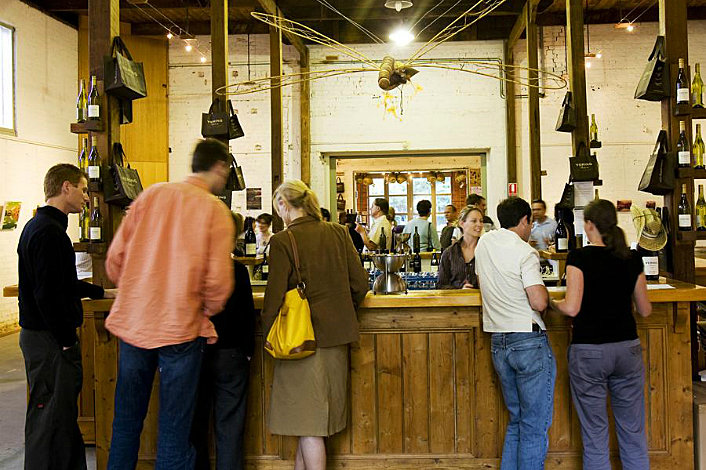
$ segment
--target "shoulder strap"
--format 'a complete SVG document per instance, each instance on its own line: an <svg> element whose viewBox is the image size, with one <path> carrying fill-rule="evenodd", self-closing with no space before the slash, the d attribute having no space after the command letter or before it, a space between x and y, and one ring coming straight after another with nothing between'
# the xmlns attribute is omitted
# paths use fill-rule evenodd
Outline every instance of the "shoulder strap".
<svg viewBox="0 0 706 470"><path fill-rule="evenodd" d="M295 270L297 277L297 289L301 297L304 298L304 293L306 286L301 277L300 268L300 264L297 245L295 238L291 230L286 230L289 236L292 246L295 266Z"/></svg>

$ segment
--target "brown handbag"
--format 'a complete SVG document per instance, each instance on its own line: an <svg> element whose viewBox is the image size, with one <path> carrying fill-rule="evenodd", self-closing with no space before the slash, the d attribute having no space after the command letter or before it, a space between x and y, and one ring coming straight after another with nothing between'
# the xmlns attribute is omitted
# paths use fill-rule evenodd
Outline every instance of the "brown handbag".
<svg viewBox="0 0 706 470"><path fill-rule="evenodd" d="M346 201L342 194L339 193L337 199L337 210L341 211L345 211L346 207Z"/></svg>

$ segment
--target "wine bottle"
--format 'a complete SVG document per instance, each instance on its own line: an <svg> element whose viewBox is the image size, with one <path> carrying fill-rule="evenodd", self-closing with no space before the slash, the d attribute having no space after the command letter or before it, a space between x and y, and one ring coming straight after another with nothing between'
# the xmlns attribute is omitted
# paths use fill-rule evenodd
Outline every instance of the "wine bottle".
<svg viewBox="0 0 706 470"><path fill-rule="evenodd" d="M431 237L431 233L432 229L431 222L428 223L427 234L427 244L426 251L431 253L434 249Z"/></svg>
<svg viewBox="0 0 706 470"><path fill-rule="evenodd" d="M589 129L590 141L591 142L598 142L598 128L595 119L595 114L591 114L591 124Z"/></svg>
<svg viewBox="0 0 706 470"><path fill-rule="evenodd" d="M678 229L681 231L692 231L692 221L691 208L687 198L686 189L687 184L682 184L682 192L680 200L678 206Z"/></svg>
<svg viewBox="0 0 706 470"><path fill-rule="evenodd" d="M96 140L95 136L91 136L91 149L88 157L87 164L87 171L90 183L101 183L101 165L102 161L96 145Z"/></svg>
<svg viewBox="0 0 706 470"><path fill-rule="evenodd" d="M594 200L596 200L596 201L600 199L599 196L599 191L596 187L594 190Z"/></svg>
<svg viewBox="0 0 706 470"><path fill-rule="evenodd" d="M103 226L103 219L98 201L98 197L94 196L93 201L93 209L90 218L89 226L90 234L90 240L92 243L103 242L102 232Z"/></svg>
<svg viewBox="0 0 706 470"><path fill-rule="evenodd" d="M381 234L379 240L379 244L378 248L381 253L386 253L387 251L387 238L385 234L384 228L381 228Z"/></svg>
<svg viewBox="0 0 706 470"><path fill-rule="evenodd" d="M682 168L688 168L692 166L691 154L688 140L686 136L686 127L684 121L680 121L680 133L679 138L677 143L678 161L678 166Z"/></svg>
<svg viewBox="0 0 706 470"><path fill-rule="evenodd" d="M87 172L88 163L87 162L89 149L88 148L88 139L84 137L83 142L83 146L79 155L78 160L78 166L82 171Z"/></svg>
<svg viewBox="0 0 706 470"><path fill-rule="evenodd" d="M80 227L80 233L79 238L81 242L88 242L90 239L90 215L89 206L85 205L82 210L79 217Z"/></svg>
<svg viewBox="0 0 706 470"><path fill-rule="evenodd" d="M81 78L80 83L80 88L77 100L76 118L76 122L81 123L85 122L87 117L87 96L85 86L85 80Z"/></svg>
<svg viewBox="0 0 706 470"><path fill-rule="evenodd" d="M695 67L695 73L692 82L691 88L692 108L704 108L703 99L703 83L702 79L700 75L700 64L696 62Z"/></svg>
<svg viewBox="0 0 706 470"><path fill-rule="evenodd" d="M659 261L658 252L654 251L648 250L638 245L637 250L641 256L643 264L643 267L646 279L650 281L655 281L659 279Z"/></svg>
<svg viewBox="0 0 706 470"><path fill-rule="evenodd" d="M568 252L569 244L569 232L563 219L563 217L561 214L557 220L557 226L555 230L554 237L556 243L555 248L556 253L563 253Z"/></svg>
<svg viewBox="0 0 706 470"><path fill-rule="evenodd" d="M412 261L412 268L413 272L418 273L420 273L422 268L422 263L421 256L419 252L420 251L416 251L413 256Z"/></svg>
<svg viewBox="0 0 706 470"><path fill-rule="evenodd" d="M100 97L98 91L96 75L91 76L91 87L90 92L88 96L88 120L96 120L100 119Z"/></svg>
<svg viewBox="0 0 706 470"><path fill-rule="evenodd" d="M246 229L244 238L245 246L245 256L251 257L255 257L257 253L257 245L256 236L251 223Z"/></svg>
<svg viewBox="0 0 706 470"><path fill-rule="evenodd" d="M439 262L438 253L434 252L432 255L431 260L431 272L435 273L438 272L439 268Z"/></svg>
<svg viewBox="0 0 706 470"><path fill-rule="evenodd" d="M260 279L264 281L268 280L269 271L269 267L267 258L267 254L265 252L263 262L259 265Z"/></svg>
<svg viewBox="0 0 706 470"><path fill-rule="evenodd" d="M698 197L696 205L696 230L701 231L706 231L706 200L704 199L704 195L703 184L698 184Z"/></svg>
<svg viewBox="0 0 706 470"><path fill-rule="evenodd" d="M682 57L678 60L679 68L677 76L676 89L677 104L680 105L684 104L688 105L690 102L690 87L687 78L685 66L685 61Z"/></svg>
<svg viewBox="0 0 706 470"><path fill-rule="evenodd" d="M694 164L694 168L699 169L704 169L704 155L706 151L706 147L703 140L701 136L701 124L696 124L696 136L693 145Z"/></svg>
<svg viewBox="0 0 706 470"><path fill-rule="evenodd" d="M420 249L420 237L418 233L418 229L415 225L415 231L413 237L413 252L418 254L421 250Z"/></svg>

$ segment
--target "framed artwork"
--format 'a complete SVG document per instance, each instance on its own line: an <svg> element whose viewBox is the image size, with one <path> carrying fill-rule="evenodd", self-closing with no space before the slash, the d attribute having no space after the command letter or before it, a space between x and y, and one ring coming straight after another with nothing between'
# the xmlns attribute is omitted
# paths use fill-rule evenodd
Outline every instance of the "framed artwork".
<svg viewBox="0 0 706 470"><path fill-rule="evenodd" d="M15 201L7 201L4 205L2 212L2 224L0 227L1 230L12 230L17 228L21 206L21 202Z"/></svg>

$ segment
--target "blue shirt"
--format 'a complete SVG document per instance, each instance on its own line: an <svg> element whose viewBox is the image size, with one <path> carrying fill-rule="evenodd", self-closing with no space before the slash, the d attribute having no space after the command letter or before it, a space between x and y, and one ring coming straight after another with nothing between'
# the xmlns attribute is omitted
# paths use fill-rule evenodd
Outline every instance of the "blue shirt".
<svg viewBox="0 0 706 470"><path fill-rule="evenodd" d="M536 242L535 248L538 250L544 250L548 248L548 245L544 239L553 240L557 224L553 219L546 217L544 221L540 223L536 221L533 222L530 237L530 241Z"/></svg>
<svg viewBox="0 0 706 470"><path fill-rule="evenodd" d="M430 241L433 248L439 250L440 246L439 238L437 232L436 227L428 220L420 218L416 218L405 225L403 232L412 234L412 239L416 226L420 239L420 251L427 251ZM409 244L412 246L414 240L410 240ZM431 227L431 232L429 231Z"/></svg>

